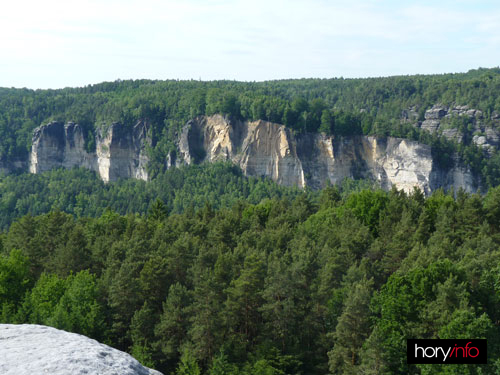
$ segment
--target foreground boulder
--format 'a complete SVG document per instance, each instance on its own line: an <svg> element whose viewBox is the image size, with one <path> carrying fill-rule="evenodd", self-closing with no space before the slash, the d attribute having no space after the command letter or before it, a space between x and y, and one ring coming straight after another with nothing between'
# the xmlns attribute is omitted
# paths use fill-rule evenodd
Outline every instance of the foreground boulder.
<svg viewBox="0 0 500 375"><path fill-rule="evenodd" d="M146 368L128 354L115 349L82 335L67 332L49 327L37 325L20 325L0 324L0 374L7 375L25 375L40 374L63 375L95 374L104 375L161 375L160 372Z"/></svg>

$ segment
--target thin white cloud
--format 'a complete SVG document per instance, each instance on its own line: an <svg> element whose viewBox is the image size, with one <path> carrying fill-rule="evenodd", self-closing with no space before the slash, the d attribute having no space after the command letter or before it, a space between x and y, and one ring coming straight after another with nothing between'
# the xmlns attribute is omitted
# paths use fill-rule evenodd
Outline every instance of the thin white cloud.
<svg viewBox="0 0 500 375"><path fill-rule="evenodd" d="M497 48L500 41L500 5L484 1L476 7L472 1L443 2L417 1L402 2L382 0L323 1L319 0L189 1L131 0L47 1L21 0L6 3L0 15L0 86L56 87L80 85L119 78L186 78L255 80L296 77L366 76L453 71L498 64L500 53Z"/></svg>

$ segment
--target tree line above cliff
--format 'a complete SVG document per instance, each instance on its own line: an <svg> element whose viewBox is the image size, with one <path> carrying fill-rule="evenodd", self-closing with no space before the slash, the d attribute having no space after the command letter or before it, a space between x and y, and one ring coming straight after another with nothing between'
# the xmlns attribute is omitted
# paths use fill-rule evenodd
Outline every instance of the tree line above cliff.
<svg viewBox="0 0 500 375"><path fill-rule="evenodd" d="M314 200L302 192L292 198L273 198L252 205L247 199L217 210L208 204L199 209L171 214L161 202L152 206L146 215L129 214L124 217L110 210L95 218L73 216L57 210L38 216L25 216L0 235L0 322L46 324L92 337L131 353L145 364L171 374L197 375L372 374L492 374L500 369L500 230L500 188L492 188L485 197L458 192L456 197L438 191L426 199L418 190L409 195L398 191L362 190L342 197L336 187L328 187ZM406 365L406 338L488 338L488 365Z"/></svg>
<svg viewBox="0 0 500 375"><path fill-rule="evenodd" d="M462 105L481 110L487 123L495 111L500 112L500 68L474 70L461 74L425 75L362 79L309 79L254 82L216 81L209 82L189 81L156 81L144 80L108 82L77 88L67 88L58 90L0 89L0 160L26 156L31 144L32 129L51 120L74 121L82 125L90 148L96 125L118 122L131 126L140 119L146 119L153 127L153 147L150 152L152 176L162 171L166 154L174 149L179 129L194 116L220 113L247 120L261 119L283 124L297 132L323 132L340 135L362 134L410 138L433 145L442 158L457 149L465 161L480 172L487 165L476 160L482 158L480 151L472 145L455 145L441 141L436 135L424 134L410 124L401 122L401 113L409 108L414 108L422 120L425 111L437 103Z"/></svg>

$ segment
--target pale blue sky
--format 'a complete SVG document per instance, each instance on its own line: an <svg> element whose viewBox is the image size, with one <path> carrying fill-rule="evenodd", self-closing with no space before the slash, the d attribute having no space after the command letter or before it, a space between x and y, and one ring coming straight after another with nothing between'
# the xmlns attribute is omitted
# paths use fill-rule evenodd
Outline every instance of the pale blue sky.
<svg viewBox="0 0 500 375"><path fill-rule="evenodd" d="M479 67L500 66L500 1L449 1L341 0L337 1L315 0L280 0L224 1L179 0L171 1L149 0L65 0L17 0L3 2L0 13L0 87L58 88L69 86L79 86L118 79L229 79L253 81L288 78L317 77L321 78L382 76L402 74L460 72Z"/></svg>

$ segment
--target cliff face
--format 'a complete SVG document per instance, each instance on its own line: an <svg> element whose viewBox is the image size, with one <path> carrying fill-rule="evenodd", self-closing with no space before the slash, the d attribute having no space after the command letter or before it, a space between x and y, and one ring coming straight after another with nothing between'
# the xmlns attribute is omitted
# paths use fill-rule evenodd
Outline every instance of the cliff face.
<svg viewBox="0 0 500 375"><path fill-rule="evenodd" d="M500 126L500 114L495 111L491 113L489 120L486 119L482 111L465 106L446 106L438 104L425 111L424 117L424 121L418 121L418 113L415 107L403 111L401 118L403 122L411 123L416 127L431 133L438 133L448 139L459 143L463 143L465 138L469 138L473 143L482 148L491 154L500 147L500 132L497 130ZM456 123L467 124L467 127L457 127Z"/></svg>
<svg viewBox="0 0 500 375"><path fill-rule="evenodd" d="M99 129L95 138L96 152L87 152L85 148L85 139L81 126L72 123L53 122L39 127L34 130L28 170L32 173L38 173L59 167L70 168L75 166L87 168L98 172L102 179L107 182L122 178L138 178L148 180L146 168L148 159L145 153L145 147L150 141L147 132L147 125L140 121L131 129L127 129L116 123L105 129Z"/></svg>
<svg viewBox="0 0 500 375"><path fill-rule="evenodd" d="M296 142L289 130L282 126L262 121L248 122L238 122L231 123L225 118L219 115L208 117L200 117L187 123L183 131L179 143L179 149L182 161L189 165L194 162L205 161L212 162L222 160L229 160L239 165L246 175L270 177L278 183L290 186L295 185L301 187L305 186L304 174L297 153Z"/></svg>
<svg viewBox="0 0 500 375"><path fill-rule="evenodd" d="M264 121L245 122L233 121L220 115L202 116L186 123L178 140L178 156L176 160L169 154L166 165L170 167L201 162L230 161L240 166L245 175L269 177L279 184L317 189L324 187L329 182L336 183L347 177L376 179L384 189L390 189L393 185L408 192L416 186L427 194L438 188L463 188L470 193L478 189L477 179L456 160L452 169L441 169L433 159L430 147L413 141L396 138L381 138L361 136L347 137L335 137L322 134L304 134L296 136L284 126ZM29 163L29 172L38 173L57 167L71 168L75 166L88 168L97 172L105 182L123 178L148 179L146 168L148 161L145 149L151 142L147 124L139 122L131 129L116 123L105 129L98 129L95 138L96 152L86 152L83 128L73 123L53 122L35 129Z"/></svg>
<svg viewBox="0 0 500 375"><path fill-rule="evenodd" d="M321 134L306 134L296 137L283 126L263 121L249 122L231 121L219 115L208 117L203 116L189 122L184 128L179 141L180 160L187 164L204 161L229 160L239 165L246 175L269 177L281 184L289 186L320 188L326 185L328 181L335 183L347 177L376 179L384 189L390 189L392 185L409 192L416 186L427 193L440 187L449 188L463 188L468 191L476 191L478 186L473 175L456 161L454 167L448 170L441 169L432 158L430 147L413 141L395 138L381 138L363 136L347 137L334 137Z"/></svg>
<svg viewBox="0 0 500 375"><path fill-rule="evenodd" d="M33 133L32 144L32 150L30 156L29 169L31 173L40 173L56 167L70 168L74 166L80 166L91 169L95 169L95 157L85 151L85 142L81 127L73 123L64 124L61 122L53 122L46 125L41 126L35 129Z"/></svg>
<svg viewBox="0 0 500 375"><path fill-rule="evenodd" d="M113 124L107 130L99 129L96 138L96 153L98 170L99 174L104 181L112 181L121 178L134 178L147 180L148 178L146 167L149 160L145 149L146 145L151 144L151 140L147 133L147 125L142 122L138 122L131 130L125 129L122 125L117 123Z"/></svg>

